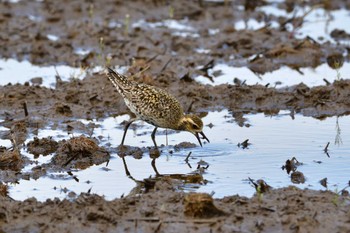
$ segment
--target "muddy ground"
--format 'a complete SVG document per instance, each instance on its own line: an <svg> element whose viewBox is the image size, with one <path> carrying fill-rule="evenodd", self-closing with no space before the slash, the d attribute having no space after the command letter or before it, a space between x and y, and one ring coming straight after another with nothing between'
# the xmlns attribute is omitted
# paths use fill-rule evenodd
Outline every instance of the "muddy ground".
<svg viewBox="0 0 350 233"><path fill-rule="evenodd" d="M112 148L99 147L99 141L88 137L95 125L83 126L76 122L76 118L93 119L129 113L122 99L110 84L103 72L93 72L92 68L99 66L128 66L127 75L132 75L135 80L166 89L181 102L187 112L203 114L211 110L229 109L239 125L244 125L243 113L262 112L268 115L275 115L281 110L291 110L291 114L300 113L307 116L322 118L329 116L350 114L350 80L338 80L330 84L325 77L325 85L311 88L302 84L286 88L275 88L275 84L247 86L244 82L244 77L236 77L234 85L209 86L195 82L194 77L201 74L213 79L207 72L214 64L223 63L235 66L246 66L259 75L287 66L297 70L303 67L315 67L324 63L336 69L349 60L349 47L343 44L319 43L312 36L299 39L295 37L304 21L301 17L292 18L278 17L255 11L256 7L268 4L263 1L232 1L217 2L195 1L153 1L21 1L14 3L0 1L0 57L27 60L34 64L49 66L64 64L84 69L87 74L83 80L75 79L65 83L57 73L55 89L40 86L40 76L23 85L11 83L0 87L0 119L5 120L0 124L10 129L0 133L1 138L8 138L14 143L12 148L0 147L0 191L2 195L0 205L0 232L49 232L66 231L83 232L110 231L132 232L350 232L349 196L345 190L342 195L330 192L302 190L292 187L272 190L263 194L259 192L251 199L235 196L212 200L210 196L203 194L191 195L177 190L179 179L163 177L143 182L142 194L134 192L127 196L113 201L107 201L96 195L82 194L71 200L51 200L41 203L32 198L22 202L12 200L7 194L6 183L26 178L36 178L57 170L69 172L71 168L84 169L92 165L108 162ZM84 132L87 136L64 141L56 141L49 138L33 140L25 145L34 156L56 153L54 158L48 165L35 167L30 173L20 173L23 166L36 161L21 156L20 150L29 133L33 133L47 125L73 132ZM279 23L279 28L267 26L256 30L236 30L232 24L242 19ZM170 19L179 20L190 27L186 37L165 26L149 26ZM308 5L332 10L350 7L350 1L308 1ZM288 11L306 3L301 1L286 1L277 6ZM335 41L350 38L345 31L335 30L330 33ZM210 49L209 53L194 52L199 48ZM82 55L79 50L87 51Z"/></svg>

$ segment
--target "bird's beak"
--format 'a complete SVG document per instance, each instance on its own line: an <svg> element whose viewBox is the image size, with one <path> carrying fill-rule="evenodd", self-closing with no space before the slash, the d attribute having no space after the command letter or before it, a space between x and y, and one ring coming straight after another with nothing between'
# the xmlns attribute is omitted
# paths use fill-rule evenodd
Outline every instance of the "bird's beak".
<svg viewBox="0 0 350 233"><path fill-rule="evenodd" d="M194 135L195 135L201 147L202 147L202 145L199 135L200 133L202 137L202 139L208 140L206 141L210 142L208 138L207 138L203 132L198 133L197 131Z"/></svg>

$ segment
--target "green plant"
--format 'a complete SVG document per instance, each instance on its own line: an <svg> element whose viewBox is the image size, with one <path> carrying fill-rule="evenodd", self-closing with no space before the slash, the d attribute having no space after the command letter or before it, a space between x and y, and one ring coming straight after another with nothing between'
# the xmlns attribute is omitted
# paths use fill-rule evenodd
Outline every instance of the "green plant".
<svg viewBox="0 0 350 233"><path fill-rule="evenodd" d="M94 14L94 5L92 4L89 5L88 14L90 18L93 18Z"/></svg>
<svg viewBox="0 0 350 233"><path fill-rule="evenodd" d="M99 52L97 56L98 58L98 60L102 67L103 66L108 66L112 63L111 62L112 57L108 55L105 55L105 42L103 37L100 37L99 40Z"/></svg>
<svg viewBox="0 0 350 233"><path fill-rule="evenodd" d="M337 76L336 74L337 81L338 80L342 79L341 78L340 67L341 69L342 63L340 61L336 60L335 59L333 66L336 71Z"/></svg>
<svg viewBox="0 0 350 233"><path fill-rule="evenodd" d="M97 56L98 56L99 63L102 65L104 61L103 56L105 47L104 43L104 39L105 38L101 37L99 39L99 52Z"/></svg>
<svg viewBox="0 0 350 233"><path fill-rule="evenodd" d="M258 196L258 200L261 204L263 197L263 193L261 189L261 187L259 184L256 188L257 196Z"/></svg>
<svg viewBox="0 0 350 233"><path fill-rule="evenodd" d="M335 194L332 199L332 203L336 206L339 206L339 196L337 188L336 189L334 193L335 193Z"/></svg>
<svg viewBox="0 0 350 233"><path fill-rule="evenodd" d="M130 20L130 15L128 14L125 15L124 24L124 34L127 35L129 34Z"/></svg>
<svg viewBox="0 0 350 233"><path fill-rule="evenodd" d="M168 14L169 12L169 18L172 19L174 18L174 7L170 5L168 10L169 10Z"/></svg>

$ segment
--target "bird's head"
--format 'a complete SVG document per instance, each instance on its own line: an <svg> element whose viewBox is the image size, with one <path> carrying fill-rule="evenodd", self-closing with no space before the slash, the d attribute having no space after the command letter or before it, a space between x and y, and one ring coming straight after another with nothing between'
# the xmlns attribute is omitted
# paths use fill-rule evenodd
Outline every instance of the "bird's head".
<svg viewBox="0 0 350 233"><path fill-rule="evenodd" d="M203 140L204 139L207 140L209 143L209 140L202 131L203 127L203 123L201 119L197 116L196 115L188 114L189 115L184 115L184 116L181 121L179 128L181 130L187 131L195 135L198 140L200 145L202 146L202 144L199 135L201 135Z"/></svg>

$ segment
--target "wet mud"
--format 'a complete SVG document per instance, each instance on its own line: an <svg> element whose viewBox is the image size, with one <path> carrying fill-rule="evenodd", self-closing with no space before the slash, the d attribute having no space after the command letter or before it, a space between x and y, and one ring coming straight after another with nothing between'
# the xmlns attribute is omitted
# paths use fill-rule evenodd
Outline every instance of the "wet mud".
<svg viewBox="0 0 350 233"><path fill-rule="evenodd" d="M326 62L332 69L339 70L344 62L349 62L349 46L337 42L349 38L349 34L341 30L333 30L330 35L337 43L320 43L310 36L299 40L295 35L303 24L303 17L278 17L255 10L258 6L267 5L265 1L208 2L204 1L178 1L170 3L166 1L20 1L16 3L0 1L0 57L13 58L45 66L64 64L74 67L81 67L86 73L86 78L63 81L57 72L55 88L41 87L43 77L34 77L25 84L10 83L0 87L0 125L8 129L0 132L0 138L11 140L12 148L0 147L0 232L55 232L59 231L92 232L98 231L147 232L346 232L350 229L349 195L344 190L343 195L327 191L300 190L294 187L271 189L262 181L254 183L257 193L252 199L236 196L214 199L208 194L190 194L179 191L179 183L206 183L200 173L206 166L198 163L198 173L174 176L158 176L154 179L145 180L127 196L108 202L102 197L86 193L78 195L72 200L62 200L56 199L39 202L34 198L21 202L9 198L6 182L14 183L21 179L36 179L54 171L69 172L73 169L85 169L93 165L108 163L111 153L138 158L149 152L153 160L160 156L150 148L140 147L110 148L99 146L99 139L89 137L98 125L84 125L76 119L98 119L130 113L121 98L102 71L93 71L94 67L115 66L128 66L125 74L138 81L165 89L178 99L186 111L205 116L206 112L213 110L229 109L238 125L246 125L243 114L262 112L268 115L276 115L282 110L290 110L292 115L297 113L318 118L350 114L350 81L340 79L330 84L325 76L325 85L310 88L303 84L284 88L276 88L275 84L247 86L243 77L233 77L234 83L215 86L200 84L193 79L198 75L203 75L213 81L216 77L208 75L208 70L216 64L223 63L234 66L246 66L258 76L287 66L298 71L301 67L316 67ZM35 134L45 127L58 128L69 133L82 132L87 136L73 137L68 140L57 141L51 138L37 138L25 144L29 134ZM23 147L36 158L53 154L53 159L47 164L32 167L31 171L21 172L24 166L37 163L20 154ZM308 1L310 6L331 10L343 8L350 9L349 1ZM236 21L251 19L267 22L267 26L254 30L238 30L233 26ZM291 159L284 166L291 171L292 183L304 183L305 178ZM172 20L178 20L188 26L186 35L180 33L166 25ZM290 12L296 7L303 7L304 2L285 1L277 6ZM174 146L174 151L197 146L186 141ZM278 22L279 28L269 26L272 21ZM240 144L245 149L251 144L247 141ZM194 52L200 48L210 51L205 53ZM287 26L292 26L293 30L286 30Z"/></svg>
<svg viewBox="0 0 350 233"><path fill-rule="evenodd" d="M66 200L61 201L56 199L39 202L32 198L21 202L0 196L0 219L3 232L39 232L44 230L48 232L66 231L83 232L97 232L112 231L133 232L137 231L148 232L277 232L347 232L350 226L349 217L348 198L329 191L321 191L303 190L293 187L272 190L263 194L258 194L249 199L241 196L231 196L220 199L213 199L209 194L176 192L172 183L167 178L157 181L153 190L142 195L129 196L111 201L106 201L102 197L85 193L79 195L74 201Z"/></svg>

